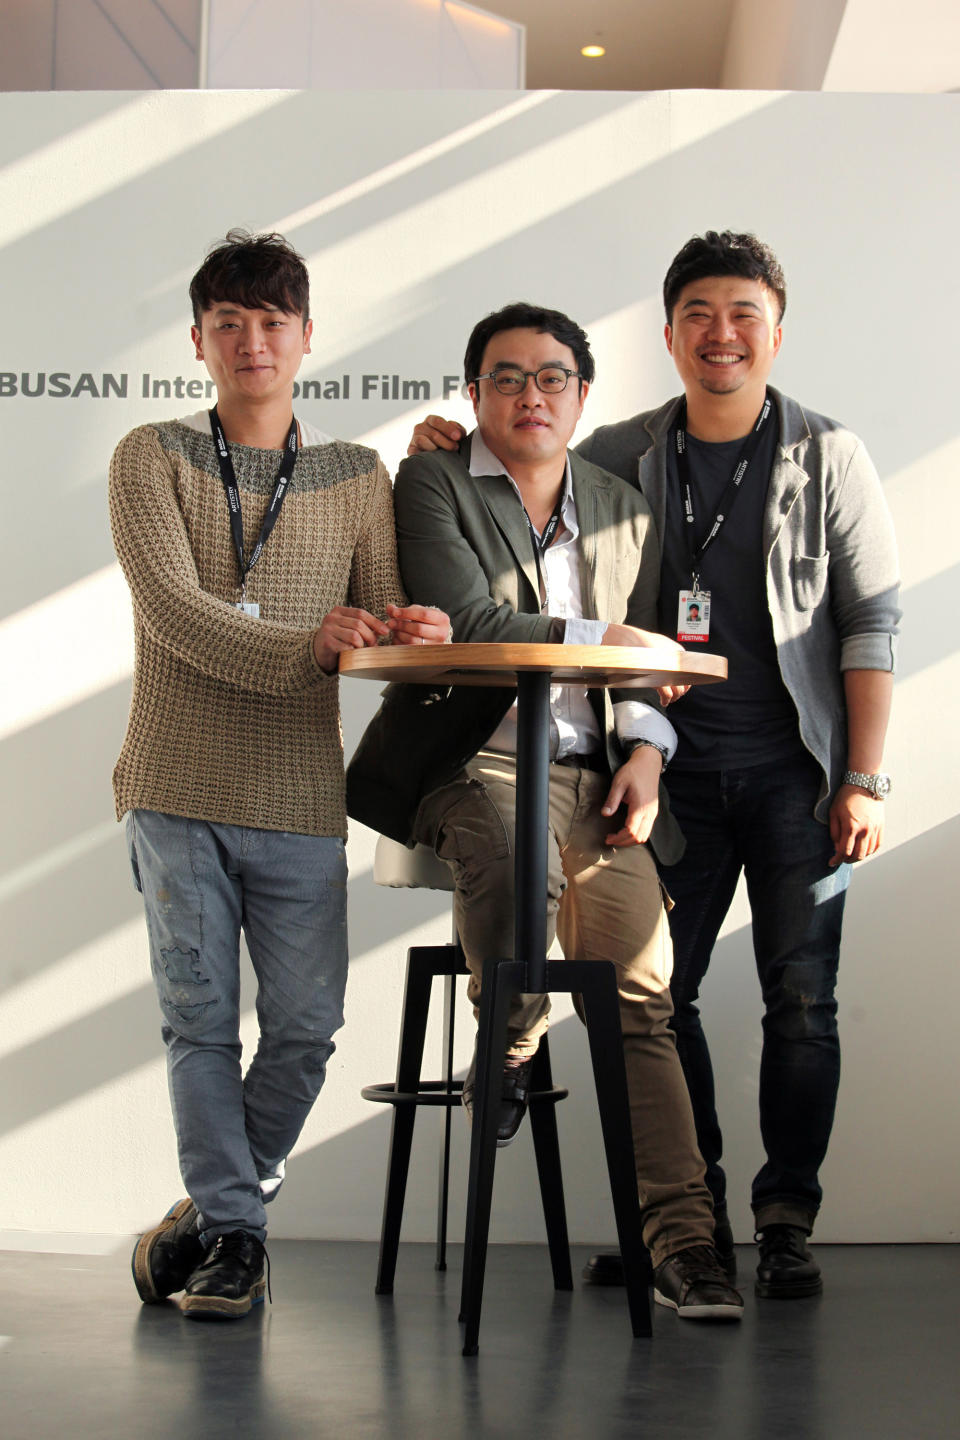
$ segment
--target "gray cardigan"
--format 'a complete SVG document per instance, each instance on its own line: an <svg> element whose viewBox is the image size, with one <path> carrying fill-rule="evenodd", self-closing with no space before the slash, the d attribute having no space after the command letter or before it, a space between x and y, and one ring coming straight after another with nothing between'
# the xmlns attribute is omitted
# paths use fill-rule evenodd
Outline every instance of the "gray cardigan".
<svg viewBox="0 0 960 1440"><path fill-rule="evenodd" d="M780 418L779 450L770 477L764 513L763 536L767 599L782 677L797 709L801 739L825 774L815 814L825 822L830 801L846 766L846 710L841 672L848 669L893 670L900 612L897 556L892 524L876 471L860 439L838 423L809 411L771 387ZM660 534L664 534L669 436L680 401L679 396L660 408L597 430L578 447L579 454L637 486L647 500Z"/></svg>

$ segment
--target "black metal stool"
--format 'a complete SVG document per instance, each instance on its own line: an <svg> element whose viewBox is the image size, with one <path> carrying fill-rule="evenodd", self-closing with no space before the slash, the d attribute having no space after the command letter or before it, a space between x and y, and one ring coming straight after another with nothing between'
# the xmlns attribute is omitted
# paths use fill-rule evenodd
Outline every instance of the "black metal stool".
<svg viewBox="0 0 960 1440"><path fill-rule="evenodd" d="M446 1270L446 1253L452 1109L461 1103L462 1080L453 1078L455 1003L455 978L469 974L459 944L410 947L408 957L396 1081L363 1087L364 1099L392 1105L393 1113L376 1287L376 1294L391 1294L393 1287L416 1112L421 1105L445 1107L439 1170L436 1269ZM547 1037L542 1038L531 1073L530 1119L555 1289L573 1289L556 1120L555 1106L569 1091L553 1086ZM378 885L453 890L449 868L426 847L407 848L380 836L376 849L374 877ZM444 978L443 1040L442 1047L443 1079L432 1081L421 1079L424 1045L433 980Z"/></svg>

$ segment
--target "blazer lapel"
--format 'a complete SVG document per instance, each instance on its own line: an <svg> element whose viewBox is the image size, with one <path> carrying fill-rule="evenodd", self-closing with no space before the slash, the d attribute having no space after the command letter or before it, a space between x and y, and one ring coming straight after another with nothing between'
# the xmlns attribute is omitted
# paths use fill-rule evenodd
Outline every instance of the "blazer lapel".
<svg viewBox="0 0 960 1440"><path fill-rule="evenodd" d="M496 524L518 567L527 581L531 592L531 610L538 611L541 603L538 577L529 525L521 503L509 479L504 475L473 477L478 492Z"/></svg>
<svg viewBox="0 0 960 1440"><path fill-rule="evenodd" d="M588 480L581 471L582 463L575 452L570 452L573 492L579 532L581 599L583 618L596 619L608 613L608 586L614 569L616 544L610 522L608 487L595 473Z"/></svg>

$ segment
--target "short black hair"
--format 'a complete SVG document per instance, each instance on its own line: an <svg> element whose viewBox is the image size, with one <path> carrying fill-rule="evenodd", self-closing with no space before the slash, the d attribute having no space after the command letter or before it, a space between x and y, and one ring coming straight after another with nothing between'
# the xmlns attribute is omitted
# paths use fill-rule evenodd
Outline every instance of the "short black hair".
<svg viewBox="0 0 960 1440"><path fill-rule="evenodd" d="M663 299L668 324L673 324L673 312L681 291L692 282L714 276L731 275L762 282L777 298L781 320L786 308L786 283L782 269L772 249L751 233L735 233L728 230L723 232L708 231L702 236L695 236L686 243L671 262L663 284Z"/></svg>
<svg viewBox="0 0 960 1440"><path fill-rule="evenodd" d="M477 379L485 350L493 336L503 331L522 328L548 334L573 352L579 377L578 388L582 382L592 383L595 373L595 366L588 339L583 329L562 312L522 302L515 302L495 312L490 313L475 325L467 343L464 359L465 382L470 383Z"/></svg>
<svg viewBox="0 0 960 1440"><path fill-rule="evenodd" d="M275 308L289 314L300 314L305 326L309 316L309 277L303 257L278 233L252 234L242 229L231 229L223 240L216 243L191 281L189 291L195 323L200 326L202 313L218 303L229 302L251 309Z"/></svg>

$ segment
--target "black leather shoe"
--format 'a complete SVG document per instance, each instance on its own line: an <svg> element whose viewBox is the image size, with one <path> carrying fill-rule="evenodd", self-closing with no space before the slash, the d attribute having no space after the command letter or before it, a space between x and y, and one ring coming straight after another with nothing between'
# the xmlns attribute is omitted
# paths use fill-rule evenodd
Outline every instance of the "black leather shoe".
<svg viewBox="0 0 960 1440"><path fill-rule="evenodd" d="M590 1256L582 1271L582 1277L587 1284L597 1286L623 1286L625 1282L625 1274L621 1254L617 1252L600 1252ZM649 1285L653 1283L653 1271L648 1252L646 1252L643 1283Z"/></svg>
<svg viewBox="0 0 960 1440"><path fill-rule="evenodd" d="M731 1287L711 1246L699 1245L684 1249L669 1257L656 1268L654 1282L654 1299L658 1304L674 1309L684 1319L739 1321L743 1313L743 1301L738 1291Z"/></svg>
<svg viewBox="0 0 960 1440"><path fill-rule="evenodd" d="M715 1213L714 1220L714 1248L720 1265L728 1279L732 1282L737 1279L737 1260L732 1229L726 1211L720 1214Z"/></svg>
<svg viewBox="0 0 960 1440"><path fill-rule="evenodd" d="M184 1314L193 1319L225 1319L240 1318L249 1312L253 1304L262 1303L266 1287L264 1274L265 1252L263 1244L253 1235L245 1231L233 1231L219 1236L188 1280L180 1307Z"/></svg>
<svg viewBox="0 0 960 1440"><path fill-rule="evenodd" d="M192 1201L187 1198L175 1204L157 1226L140 1236L133 1252L131 1266L135 1284L141 1299L146 1303L157 1303L183 1288L192 1273L203 1257L203 1248L199 1237L197 1211Z"/></svg>
<svg viewBox="0 0 960 1440"><path fill-rule="evenodd" d="M508 1056L504 1062L501 1104L497 1136L497 1144L499 1148L509 1145L516 1136L527 1109L533 1055L525 1059L515 1059Z"/></svg>
<svg viewBox="0 0 960 1440"><path fill-rule="evenodd" d="M497 1147L502 1148L510 1144L516 1136L527 1108L531 1072L534 1056L523 1059L507 1056L504 1061L500 1111L498 1120ZM463 1106L471 1123L473 1118L475 1084L476 1050L464 1083L461 1097Z"/></svg>
<svg viewBox="0 0 960 1440"><path fill-rule="evenodd" d="M807 1246L807 1234L801 1227L785 1224L774 1224L766 1227L756 1235L760 1253L755 1290L757 1296L764 1298L800 1298L822 1293L822 1281L820 1268Z"/></svg>

